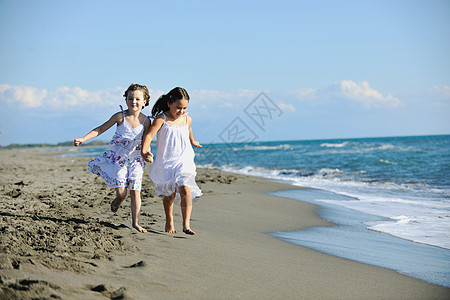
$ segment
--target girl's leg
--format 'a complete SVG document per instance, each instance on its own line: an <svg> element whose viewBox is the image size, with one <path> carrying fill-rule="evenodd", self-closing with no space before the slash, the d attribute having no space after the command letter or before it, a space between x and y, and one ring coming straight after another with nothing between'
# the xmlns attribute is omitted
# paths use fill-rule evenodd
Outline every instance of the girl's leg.
<svg viewBox="0 0 450 300"><path fill-rule="evenodd" d="M174 200L176 193L174 193L170 196L164 196L163 200L163 204L165 212L166 219L165 232L171 233L175 233L174 225L173 220L173 210Z"/></svg>
<svg viewBox="0 0 450 300"><path fill-rule="evenodd" d="M141 232L147 232L147 230L139 225L140 212L141 208L141 204L140 191L132 190L130 190L131 203L132 223L133 228L134 228Z"/></svg>
<svg viewBox="0 0 450 300"><path fill-rule="evenodd" d="M183 222L183 232L190 235L195 235L195 232L191 230L190 225L190 219L192 211L192 198L190 190L190 188L186 186L182 186L179 188L179 192L181 197L181 206Z"/></svg>
<svg viewBox="0 0 450 300"><path fill-rule="evenodd" d="M116 197L111 203L111 211L116 212L119 208L120 206L123 202L127 195L127 189L124 187L117 187L119 188L115 188L116 193Z"/></svg>

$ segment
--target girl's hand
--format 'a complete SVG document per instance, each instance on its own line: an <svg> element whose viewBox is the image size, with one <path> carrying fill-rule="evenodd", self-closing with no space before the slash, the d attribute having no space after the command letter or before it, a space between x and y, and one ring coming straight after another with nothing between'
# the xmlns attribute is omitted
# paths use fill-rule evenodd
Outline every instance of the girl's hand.
<svg viewBox="0 0 450 300"><path fill-rule="evenodd" d="M75 139L74 140L74 146L76 147L84 143L85 142L84 138L77 138Z"/></svg>
<svg viewBox="0 0 450 300"><path fill-rule="evenodd" d="M149 151L150 152L141 153L141 154L143 158L146 162L153 163L153 154Z"/></svg>
<svg viewBox="0 0 450 300"><path fill-rule="evenodd" d="M194 140L191 144L195 147L200 147L201 149L202 145L199 144L199 142Z"/></svg>
<svg viewBox="0 0 450 300"><path fill-rule="evenodd" d="M147 153L144 159L146 161L150 163L153 163L153 155L150 151L149 153Z"/></svg>

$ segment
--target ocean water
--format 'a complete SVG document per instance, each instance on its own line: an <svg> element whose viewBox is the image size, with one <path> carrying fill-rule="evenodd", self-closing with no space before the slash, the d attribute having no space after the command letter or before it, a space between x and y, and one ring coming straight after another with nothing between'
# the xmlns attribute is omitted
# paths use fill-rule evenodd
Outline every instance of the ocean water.
<svg viewBox="0 0 450 300"><path fill-rule="evenodd" d="M259 142L228 144L207 144L195 149L197 166L262 177L312 189L279 192L279 196L310 202L318 205L320 215L338 225L332 228L313 228L295 232L273 233L278 237L287 241L334 255L392 269L434 283L450 287L450 135L435 136L393 137L348 139ZM84 155L97 155L104 149L91 149ZM341 230L337 235L333 230Z"/></svg>
<svg viewBox="0 0 450 300"><path fill-rule="evenodd" d="M216 167L226 171L259 176L282 181L295 185L314 188L328 191L347 197L335 199L324 199L320 201L331 203L361 212L383 217L383 219L375 222L371 222L366 226L371 230L386 233L417 242L450 249L450 135L443 136L427 136L298 141L264 142L245 144L224 144L208 145L204 148L196 149L198 167Z"/></svg>

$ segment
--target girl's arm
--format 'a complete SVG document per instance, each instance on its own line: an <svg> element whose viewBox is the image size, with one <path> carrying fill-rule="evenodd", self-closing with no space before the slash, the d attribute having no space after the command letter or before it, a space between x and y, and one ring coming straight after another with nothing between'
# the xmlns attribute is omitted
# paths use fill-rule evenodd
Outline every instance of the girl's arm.
<svg viewBox="0 0 450 300"><path fill-rule="evenodd" d="M144 160L149 162L152 163L153 161L153 155L152 153L148 151L149 152L144 153L143 148L144 150L144 140L147 144L147 141L145 141L145 137L146 138L152 123L150 119L149 118L145 121L144 128L144 132L142 137L141 146L141 155L144 159ZM151 140L150 141L151 143Z"/></svg>
<svg viewBox="0 0 450 300"><path fill-rule="evenodd" d="M122 116L122 112L117 112L119 113L114 114L110 119L101 125L92 130L86 135L82 138L78 138L74 139L74 146L78 146L93 138L94 138L100 135L106 131L121 120Z"/></svg>
<svg viewBox="0 0 450 300"><path fill-rule="evenodd" d="M192 145L196 147L202 147L202 145L200 145L198 141L194 140L193 136L193 132L191 127L192 119L189 115L188 117L189 129L189 138Z"/></svg>
<svg viewBox="0 0 450 300"><path fill-rule="evenodd" d="M150 118L148 118L145 120L144 127L144 132L143 136L145 136L145 135L148 131L152 123Z"/></svg>
<svg viewBox="0 0 450 300"><path fill-rule="evenodd" d="M152 140L158 131L162 126L164 123L164 118L160 116L155 118L148 131L144 134L142 144L141 155L144 159L145 160L152 163L152 159L153 155L150 151L151 151L150 146Z"/></svg>

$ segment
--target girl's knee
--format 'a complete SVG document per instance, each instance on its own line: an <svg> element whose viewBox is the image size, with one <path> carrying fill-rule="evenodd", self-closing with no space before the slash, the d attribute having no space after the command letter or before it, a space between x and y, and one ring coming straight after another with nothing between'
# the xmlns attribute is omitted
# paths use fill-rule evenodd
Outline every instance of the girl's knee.
<svg viewBox="0 0 450 300"><path fill-rule="evenodd" d="M181 186L179 189L180 196L182 196L182 197L186 195L190 194L190 188L187 186Z"/></svg>
<svg viewBox="0 0 450 300"><path fill-rule="evenodd" d="M122 200L126 198L127 194L127 189L125 188L116 188L116 194L117 198L121 199Z"/></svg>

